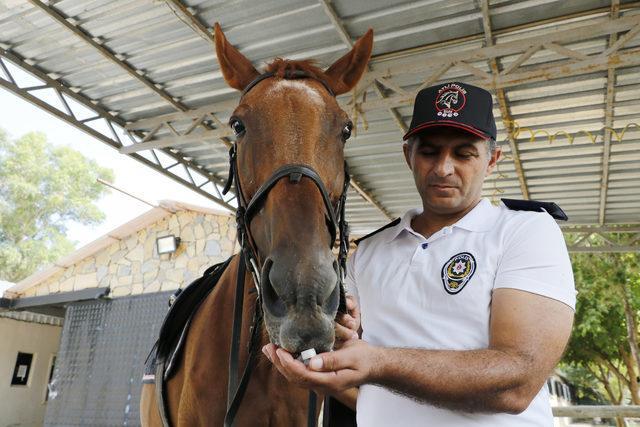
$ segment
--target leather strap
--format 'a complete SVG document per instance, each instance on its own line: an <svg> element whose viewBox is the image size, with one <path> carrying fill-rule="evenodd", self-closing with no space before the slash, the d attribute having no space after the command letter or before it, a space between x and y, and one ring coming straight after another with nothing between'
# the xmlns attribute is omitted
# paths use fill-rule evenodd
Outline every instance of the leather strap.
<svg viewBox="0 0 640 427"><path fill-rule="evenodd" d="M224 422L224 427L232 427L234 424L234 420L247 388L249 380L255 366L255 360L261 335L262 316L261 303L259 296L255 302L253 323L250 332L249 353L245 367L237 389L233 391L233 397L230 404L227 409Z"/></svg>
<svg viewBox="0 0 640 427"><path fill-rule="evenodd" d="M336 227L337 222L335 213L328 194L324 185L320 177L316 171L309 166L298 164L290 164L277 169L265 183L263 183L254 195L246 208L244 216L246 224L249 224L255 213L270 191L278 182L283 177L289 176L292 181L298 182L302 176L311 179L321 193L329 219L330 232L332 237L331 242L332 247L335 240L337 232Z"/></svg>
<svg viewBox="0 0 640 427"><path fill-rule="evenodd" d="M164 360L156 360L155 384L155 388L156 400L161 420L163 427L172 427L169 418L169 412L164 394Z"/></svg>
<svg viewBox="0 0 640 427"><path fill-rule="evenodd" d="M227 400L227 411L232 404L238 385L238 372L239 346L241 337L244 294L244 286L246 269L244 257L240 255L236 283L234 308L232 332L229 361L229 374Z"/></svg>
<svg viewBox="0 0 640 427"><path fill-rule="evenodd" d="M317 427L317 420L316 416L317 404L317 396L314 391L310 390L309 393L308 415L307 420L307 427Z"/></svg>

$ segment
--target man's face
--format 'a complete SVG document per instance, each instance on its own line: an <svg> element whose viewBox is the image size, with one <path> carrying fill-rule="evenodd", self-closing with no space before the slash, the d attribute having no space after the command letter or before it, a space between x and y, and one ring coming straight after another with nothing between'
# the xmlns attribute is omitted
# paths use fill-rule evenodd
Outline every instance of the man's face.
<svg viewBox="0 0 640 427"><path fill-rule="evenodd" d="M448 128L438 128L418 135L411 144L405 144L403 148L406 160L413 173L417 188L422 200L425 211L443 215L454 214L464 211L475 205L481 197L482 186L485 178L492 172L501 153L499 148L489 155L486 141L470 133Z"/></svg>

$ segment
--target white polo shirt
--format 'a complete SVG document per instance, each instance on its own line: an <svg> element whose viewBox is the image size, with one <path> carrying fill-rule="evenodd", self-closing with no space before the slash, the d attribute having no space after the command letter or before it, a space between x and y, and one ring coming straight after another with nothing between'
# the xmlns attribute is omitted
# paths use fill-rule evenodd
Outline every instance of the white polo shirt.
<svg viewBox="0 0 640 427"><path fill-rule="evenodd" d="M489 323L492 292L498 288L518 289L556 299L574 308L576 295L571 266L563 236L554 219L546 213L508 210L503 204L497 208L484 198L474 209L452 226L445 227L426 239L411 228L411 219L421 212L417 210L408 211L399 223L363 240L348 262L346 283L348 292L358 297L362 318L363 340L379 346L451 350L467 350L488 348L489 342ZM357 402L357 421L359 426L396 426L499 427L552 426L553 422L547 390L544 386L527 409L519 415L466 413L444 409L415 401L379 386L362 385Z"/></svg>

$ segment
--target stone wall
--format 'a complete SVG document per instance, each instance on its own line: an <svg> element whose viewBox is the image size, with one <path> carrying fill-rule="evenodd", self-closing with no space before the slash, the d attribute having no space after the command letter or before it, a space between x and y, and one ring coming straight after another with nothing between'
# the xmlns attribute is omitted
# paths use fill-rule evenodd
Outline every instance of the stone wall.
<svg viewBox="0 0 640 427"><path fill-rule="evenodd" d="M170 290L187 285L202 274L206 268L228 258L236 249L236 238L235 221L231 216L222 214L218 215L191 211L179 211L124 239L115 242L103 250L76 263L38 285L25 290L20 296L26 297L73 291L94 287L111 287L110 296L115 297ZM176 253L158 255L156 245L156 237L172 234L181 238L181 242Z"/></svg>

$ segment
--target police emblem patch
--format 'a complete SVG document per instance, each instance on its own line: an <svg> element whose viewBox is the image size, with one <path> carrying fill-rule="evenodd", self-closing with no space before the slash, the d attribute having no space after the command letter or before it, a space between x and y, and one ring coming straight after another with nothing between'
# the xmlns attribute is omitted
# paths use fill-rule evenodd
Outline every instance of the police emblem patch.
<svg viewBox="0 0 640 427"><path fill-rule="evenodd" d="M465 252L454 255L442 266L441 276L445 290L450 294L456 294L461 291L472 277L475 272L476 266L476 261L472 254Z"/></svg>

